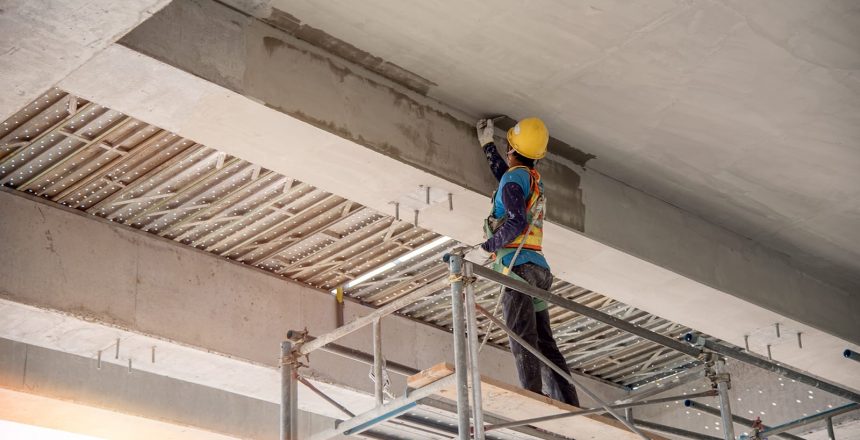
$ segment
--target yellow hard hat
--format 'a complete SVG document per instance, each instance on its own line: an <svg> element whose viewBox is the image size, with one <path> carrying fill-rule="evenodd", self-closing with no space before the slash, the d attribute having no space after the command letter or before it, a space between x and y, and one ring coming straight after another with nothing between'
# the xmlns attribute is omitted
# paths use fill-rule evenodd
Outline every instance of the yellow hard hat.
<svg viewBox="0 0 860 440"><path fill-rule="evenodd" d="M534 117L530 117L521 120L513 127L508 130L507 135L507 139L510 146L519 154L527 158L536 160L541 159L546 155L549 137L547 128L541 119Z"/></svg>

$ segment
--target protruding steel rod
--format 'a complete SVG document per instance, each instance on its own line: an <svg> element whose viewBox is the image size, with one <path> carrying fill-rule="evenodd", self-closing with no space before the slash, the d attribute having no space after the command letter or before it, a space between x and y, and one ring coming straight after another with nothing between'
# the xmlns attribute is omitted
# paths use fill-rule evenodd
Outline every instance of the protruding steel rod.
<svg viewBox="0 0 860 440"><path fill-rule="evenodd" d="M494 430L519 426L530 425L541 422L571 417L605 413L607 411L603 408L589 409L528 419L494 424L486 428L486 431ZM717 390L710 390L690 395L673 396L641 401L627 403L623 403L610 406L613 409L622 409L627 410L636 407L676 401L689 398L712 397L717 395ZM625 410L625 419L632 420Z"/></svg>
<svg viewBox="0 0 860 440"><path fill-rule="evenodd" d="M718 417L721 417L721 412L717 409L695 401L689 399L697 398L690 396L684 403L685 406L694 409L698 411ZM732 419L735 423L749 427L756 423L752 420L733 414ZM792 440L803 440L802 438L788 433L777 434L781 437ZM770 428L765 425L765 429Z"/></svg>
<svg viewBox="0 0 860 440"><path fill-rule="evenodd" d="M792 421L763 431L759 433L759 437L764 438L778 434L779 434L788 430L831 418L837 415L860 409L860 404L856 403L851 403L826 411L817 414Z"/></svg>
<svg viewBox="0 0 860 440"><path fill-rule="evenodd" d="M469 407L467 360L467 350L466 346L463 295L464 282L462 266L463 260L461 255L451 255L449 262L451 285L451 294L453 329L455 371L457 388L458 430L460 440L469 440L470 436Z"/></svg>
<svg viewBox="0 0 860 440"><path fill-rule="evenodd" d="M720 402L720 410L722 421L723 431L725 440L735 440L734 429L734 424L732 418L730 398L728 392L729 381L724 358L717 358L715 364L715 369L718 376L716 380L718 393Z"/></svg>
<svg viewBox="0 0 860 440"><path fill-rule="evenodd" d="M293 344L289 341L283 341L281 344L281 360L280 364L281 382L280 434L280 440L298 440L297 417L298 412L297 397L297 380L298 374L293 364L288 361Z"/></svg>
<svg viewBox="0 0 860 440"><path fill-rule="evenodd" d="M833 425L832 418L827 418L826 420L826 424L828 435L828 439L831 440L836 440L836 438Z"/></svg>
<svg viewBox="0 0 860 440"><path fill-rule="evenodd" d="M846 349L843 353L843 356L849 359L860 362L860 353L857 352L850 349Z"/></svg>
<svg viewBox="0 0 860 440"><path fill-rule="evenodd" d="M726 357L776 373L785 377L811 386L839 397L855 402L860 402L860 394L806 374L778 363L769 361L758 356L743 351L739 349L728 347L689 332L684 338L690 343Z"/></svg>
<svg viewBox="0 0 860 440"><path fill-rule="evenodd" d="M474 424L474 438L477 440L485 440L482 400L481 377L479 366L479 349L478 328L476 316L475 299L473 286L471 282L466 282L465 287L466 317L467 343L469 355L469 367L471 375L472 387L472 412ZM465 261L463 263L463 272L466 280L470 280L472 276L472 263Z"/></svg>
<svg viewBox="0 0 860 440"><path fill-rule="evenodd" d="M581 390L593 400L599 404L603 410L604 410L623 424L630 430L646 440L651 440L646 436L632 424L614 410L594 393L577 381L568 373L563 370L545 356L538 350L513 331L496 317L479 305L476 305L477 310L501 329L513 339L551 369Z"/></svg>
<svg viewBox="0 0 860 440"><path fill-rule="evenodd" d="M383 399L384 383L382 371L382 348L381 323L380 318L372 322L373 352L374 359L373 364L374 386L374 395L377 406L381 406L384 402Z"/></svg>

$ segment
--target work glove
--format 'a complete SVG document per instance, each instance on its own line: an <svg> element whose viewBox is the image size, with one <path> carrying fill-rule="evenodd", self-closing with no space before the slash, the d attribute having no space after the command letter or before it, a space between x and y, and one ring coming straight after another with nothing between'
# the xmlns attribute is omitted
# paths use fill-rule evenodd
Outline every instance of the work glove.
<svg viewBox="0 0 860 440"><path fill-rule="evenodd" d="M490 143L494 142L494 125L492 119L479 119L476 125L477 135L479 142L482 147Z"/></svg>
<svg viewBox="0 0 860 440"><path fill-rule="evenodd" d="M479 265L484 266L488 263L494 258L493 254L485 250L479 245L477 245L470 250L464 255L464 259Z"/></svg>

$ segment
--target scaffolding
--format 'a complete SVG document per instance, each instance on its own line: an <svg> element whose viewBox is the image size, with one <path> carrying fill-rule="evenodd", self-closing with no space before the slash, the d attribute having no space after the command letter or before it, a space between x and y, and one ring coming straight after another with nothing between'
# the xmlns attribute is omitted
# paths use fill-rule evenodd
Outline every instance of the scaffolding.
<svg viewBox="0 0 860 440"><path fill-rule="evenodd" d="M350 418L336 422L334 428L314 435L311 440L323 440L339 435L353 435L402 415L439 391L452 386L456 387L456 405L448 408L457 415L457 439L466 440L472 438L484 440L487 432L502 429L513 429L522 432L535 432L528 425L554 419L601 413L611 415L638 437L649 440L642 428L698 439L718 439L706 435L634 419L630 408L676 400L685 400L688 406L695 405L694 397L718 396L720 403L719 409L710 412L722 418L723 440L735 440L734 422L750 422L732 414L729 393L731 379L725 368L725 359L729 358L767 370L854 402L832 410L770 428L755 428L750 439L760 439L770 435L792 436L784 434L786 430L825 419L830 431L831 417L860 408L860 394L802 372L733 347L729 347L690 333L682 341L671 338L541 289L463 259L463 252L455 250L445 255L444 261L448 264L454 347L454 373L426 385L410 390L404 395L386 402L384 397L383 363L380 324L382 318L433 293L432 289L420 288L326 334L313 338L304 332L292 331L281 345L281 389L280 436L281 440L297 440L298 386L300 381ZM653 391L611 405L603 401L586 386L543 356L537 349L524 341L491 313L476 303L472 283L479 277L593 319L703 361L705 371L689 377L706 377L711 383L711 390L691 395L642 400ZM578 410L567 413L516 421L505 421L484 413L482 404L477 313L483 315L548 366L599 404L599 408ZM373 365L375 408L356 416L299 376L300 359L319 349ZM373 328L373 354L369 355L337 345L332 342L369 325ZM387 364L404 374L415 373L410 367Z"/></svg>

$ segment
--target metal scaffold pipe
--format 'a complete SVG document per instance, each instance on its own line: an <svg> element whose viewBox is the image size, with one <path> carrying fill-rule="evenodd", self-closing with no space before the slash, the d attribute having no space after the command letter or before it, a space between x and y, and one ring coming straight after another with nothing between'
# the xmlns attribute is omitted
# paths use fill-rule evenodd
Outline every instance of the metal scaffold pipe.
<svg viewBox="0 0 860 440"><path fill-rule="evenodd" d="M476 305L477 310L511 337L515 341L528 351L548 367L572 384L579 388L589 397L600 405L602 409L644 440L651 440L646 436L630 422L626 418L619 414L593 392L576 380L571 375L560 368L545 356L538 350L514 332L507 326L483 307Z"/></svg>
<svg viewBox="0 0 860 440"><path fill-rule="evenodd" d="M374 364L373 355L365 352L333 343L329 343L319 349L322 351L338 355L371 366ZM386 370L406 376L410 376L418 373L421 371L393 361L386 361ZM307 341L312 341L316 339L315 337L308 335L304 332L293 330L289 330L287 334L287 338L295 343L302 340Z"/></svg>
<svg viewBox="0 0 860 440"><path fill-rule="evenodd" d="M729 393L728 395L729 383L728 374L726 371L725 360L721 358L715 360L715 367L717 375L716 381L720 403L720 411L722 422L724 436L725 440L735 440Z"/></svg>
<svg viewBox="0 0 860 440"><path fill-rule="evenodd" d="M494 271L488 268L475 265L473 270L475 275L496 283L523 293L532 297L542 299L547 302L625 331L679 352L696 358L701 354L701 350L683 342L643 328L619 318L602 312L568 299L551 293Z"/></svg>
<svg viewBox="0 0 860 440"><path fill-rule="evenodd" d="M466 344L463 296L464 280L462 264L463 260L461 256L452 255L449 260L453 328L455 372L457 388L457 411L459 440L468 440L470 436L469 407L467 360L467 349Z"/></svg>
<svg viewBox="0 0 860 440"><path fill-rule="evenodd" d="M298 351L300 355L306 355L323 346L373 323L377 319L393 313L399 309L416 301L438 290L436 285L430 284L421 287L406 295L386 304L370 313L340 327L298 347Z"/></svg>
<svg viewBox="0 0 860 440"><path fill-rule="evenodd" d="M740 349L728 347L689 332L684 339L692 344L723 356L779 374L785 377L811 386L839 397L856 402L860 402L860 394L806 374L792 368L784 366L775 362L767 360L746 352Z"/></svg>
<svg viewBox="0 0 860 440"><path fill-rule="evenodd" d="M762 431L758 434L759 438L768 438L766 437L782 433L788 430L831 418L841 414L853 411L860 409L860 404L856 403L852 403L810 416L799 419Z"/></svg>
<svg viewBox="0 0 860 440"><path fill-rule="evenodd" d="M475 307L476 303L473 286L471 281L472 277L472 263L465 261L463 263L463 270L466 282L465 290L467 342L469 357L468 357L472 383L472 408L474 424L474 440L485 440L482 401L481 378L479 366L479 351L478 328Z"/></svg>
<svg viewBox="0 0 860 440"><path fill-rule="evenodd" d="M644 428L680 436L696 440L723 440L721 438L686 430L651 422L636 420L636 425Z"/></svg>
<svg viewBox="0 0 860 440"><path fill-rule="evenodd" d="M701 403L691 400L689 400L695 397L691 397L684 401L685 406L707 414L719 417L721 416L721 411ZM746 426L751 426L755 423L753 420L732 414L732 422ZM804 440L801 438L791 434L783 433L778 436L791 440Z"/></svg>
<svg viewBox="0 0 860 440"><path fill-rule="evenodd" d="M280 370L281 382L281 394L280 398L281 402L280 413L280 440L298 440L297 417L298 412L297 397L297 371L294 363L290 361L290 357L292 348L292 343L284 340L281 344Z"/></svg>
<svg viewBox="0 0 860 440"><path fill-rule="evenodd" d="M603 408L589 409L528 419L494 424L487 427L486 431L496 430L500 429L533 424L536 423L565 418L595 414L601 414L607 411ZM689 398L712 397L717 395L717 390L710 390L702 392L688 395L675 396L611 405L610 408L615 409L631 409L635 407L651 405L681 400ZM630 417L625 417L629 421Z"/></svg>

